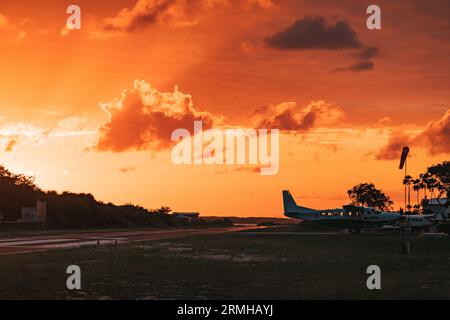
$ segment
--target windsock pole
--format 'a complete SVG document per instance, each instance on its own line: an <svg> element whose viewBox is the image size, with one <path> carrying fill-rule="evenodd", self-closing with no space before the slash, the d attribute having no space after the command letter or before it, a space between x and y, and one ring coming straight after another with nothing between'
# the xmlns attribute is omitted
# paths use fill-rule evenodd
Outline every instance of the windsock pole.
<svg viewBox="0 0 450 320"><path fill-rule="evenodd" d="M409 225L405 216L405 220L401 219L400 222L400 232L402 236L402 248L401 253L406 254L410 254L410 249L412 234L412 229L410 225ZM405 174L405 182L406 182L407 172L407 156L409 152L409 147L405 146L402 151L402 155L401 156L399 169L403 169L404 166ZM407 193L409 190L409 183L406 183L405 184L405 205L404 214L406 214L407 205L409 204L409 192L407 198ZM408 203L407 201L408 198Z"/></svg>
<svg viewBox="0 0 450 320"><path fill-rule="evenodd" d="M407 175L407 158L409 151L409 147L405 146L402 151L400 162L399 169L403 169L404 166L405 172L405 179ZM407 184L405 183L404 201L405 203L404 211L406 214L407 204Z"/></svg>
<svg viewBox="0 0 450 320"><path fill-rule="evenodd" d="M407 183L405 183L404 188L404 197L405 209L405 213L406 215L407 207ZM407 159L405 159L404 171L405 173L405 178L406 180L407 172Z"/></svg>

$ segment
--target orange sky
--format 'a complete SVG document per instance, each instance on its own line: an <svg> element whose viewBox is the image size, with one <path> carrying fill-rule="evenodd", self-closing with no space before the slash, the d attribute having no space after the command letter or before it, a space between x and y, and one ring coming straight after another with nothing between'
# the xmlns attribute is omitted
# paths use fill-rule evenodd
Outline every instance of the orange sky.
<svg viewBox="0 0 450 320"><path fill-rule="evenodd" d="M199 211L204 215L280 216L282 212L281 189L288 188L304 206L335 207L347 203L346 190L360 182L373 182L392 197L398 208L403 202L402 173L398 168L399 145L411 144L410 173L416 175L430 165L448 159L450 147L450 6L447 1L378 1L382 11L382 30L366 29L366 5L360 1L264 0L117 0L108 1L2 0L0 7L0 162L12 170L36 176L37 183L45 189L91 193L101 200L119 203L135 203L150 208L166 205L178 211ZM237 127L250 128L264 125L280 129L280 170L275 176L261 176L252 166L226 165L173 165L170 156L170 131L181 126L193 131L193 121L201 114L214 128ZM80 5L83 28L65 33L66 7L71 4ZM144 101L145 94L165 98L157 102Z"/></svg>

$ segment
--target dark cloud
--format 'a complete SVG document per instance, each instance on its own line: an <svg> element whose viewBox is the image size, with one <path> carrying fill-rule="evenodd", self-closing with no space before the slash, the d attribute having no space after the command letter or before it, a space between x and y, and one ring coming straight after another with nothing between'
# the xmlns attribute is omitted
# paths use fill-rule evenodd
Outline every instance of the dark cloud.
<svg viewBox="0 0 450 320"><path fill-rule="evenodd" d="M374 64L372 61L368 60L366 61L362 61L354 64L348 67L342 68L338 68L333 71L334 72L350 71L354 72L367 71L374 69Z"/></svg>
<svg viewBox="0 0 450 320"><path fill-rule="evenodd" d="M406 145L413 147L422 148L428 151L430 155L446 154L450 154L450 108L439 120L429 123L423 132L416 136L410 137L398 132L394 132L389 140L387 145L382 148L376 155L376 159L383 160L399 159L402 147Z"/></svg>
<svg viewBox="0 0 450 320"><path fill-rule="evenodd" d="M273 48L286 50L309 49L339 49L360 48L362 45L357 35L346 22L340 21L333 25L327 25L325 19L320 16L310 16L297 20L295 23L284 30L265 39L268 46Z"/></svg>
<svg viewBox="0 0 450 320"><path fill-rule="evenodd" d="M377 47L373 46L369 46L362 49L358 56L361 60L366 60L374 58L378 56L379 54L379 50Z"/></svg>
<svg viewBox="0 0 450 320"><path fill-rule="evenodd" d="M374 63L371 61L361 61L349 67L350 70L355 72L362 71L372 70L374 67Z"/></svg>
<svg viewBox="0 0 450 320"><path fill-rule="evenodd" d="M343 118L343 113L340 107L329 105L322 101L317 101L304 106L299 106L295 103L286 102L275 106L259 108L253 116L253 121L257 128L278 129L282 131L293 132L306 132L319 125L327 125L336 123Z"/></svg>
<svg viewBox="0 0 450 320"><path fill-rule="evenodd" d="M391 160L400 159L403 147L410 144L411 139L409 137L402 134L398 132L392 134L387 145L382 148L374 157L378 160Z"/></svg>

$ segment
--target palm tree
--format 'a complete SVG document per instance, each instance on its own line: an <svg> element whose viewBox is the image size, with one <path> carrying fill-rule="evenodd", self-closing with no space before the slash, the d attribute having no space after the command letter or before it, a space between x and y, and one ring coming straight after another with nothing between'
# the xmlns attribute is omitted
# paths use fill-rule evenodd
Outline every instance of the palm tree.
<svg viewBox="0 0 450 320"><path fill-rule="evenodd" d="M426 197L425 190L425 185L424 183L420 178L419 187L421 190L424 190L424 197L422 198Z"/></svg>
<svg viewBox="0 0 450 320"><path fill-rule="evenodd" d="M407 189L408 196L407 207L408 211L409 210L411 209L410 200L410 185L413 179L410 175L406 175L403 180L403 184L405 185L405 193Z"/></svg>
<svg viewBox="0 0 450 320"><path fill-rule="evenodd" d="M420 179L415 179L411 182L413 182L413 189L416 193L416 204L419 204L419 195L421 187L420 186Z"/></svg>
<svg viewBox="0 0 450 320"><path fill-rule="evenodd" d="M427 196L427 191L429 188L429 184L430 174L428 173L422 173L424 174L420 174L419 177L421 181L422 187L424 190L424 197L426 200Z"/></svg>
<svg viewBox="0 0 450 320"><path fill-rule="evenodd" d="M428 180L429 184L428 188L430 189L431 193L431 198L432 200L434 195L434 191L439 185L439 184L436 178L435 178L431 176L430 177Z"/></svg>

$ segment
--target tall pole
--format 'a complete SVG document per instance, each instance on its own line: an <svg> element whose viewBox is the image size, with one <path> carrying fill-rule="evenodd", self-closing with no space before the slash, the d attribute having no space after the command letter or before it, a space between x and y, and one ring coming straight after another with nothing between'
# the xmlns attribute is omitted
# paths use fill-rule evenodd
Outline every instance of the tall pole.
<svg viewBox="0 0 450 320"><path fill-rule="evenodd" d="M404 198L405 206L404 211L405 215L407 211L407 185L406 181L407 171L407 160L405 160L405 181L404 179L405 183Z"/></svg>
<svg viewBox="0 0 450 320"><path fill-rule="evenodd" d="M408 190L408 210L410 210L411 206L411 202L410 191L411 179L412 178L408 179L408 186L407 184Z"/></svg>
<svg viewBox="0 0 450 320"><path fill-rule="evenodd" d="M404 203L405 204L404 211L406 214L407 206L407 189L409 186L409 182L408 184L406 180L407 174L407 156L409 152L409 147L405 146L402 151L400 162L399 169L403 169L404 166L405 174L404 182L405 186Z"/></svg>

